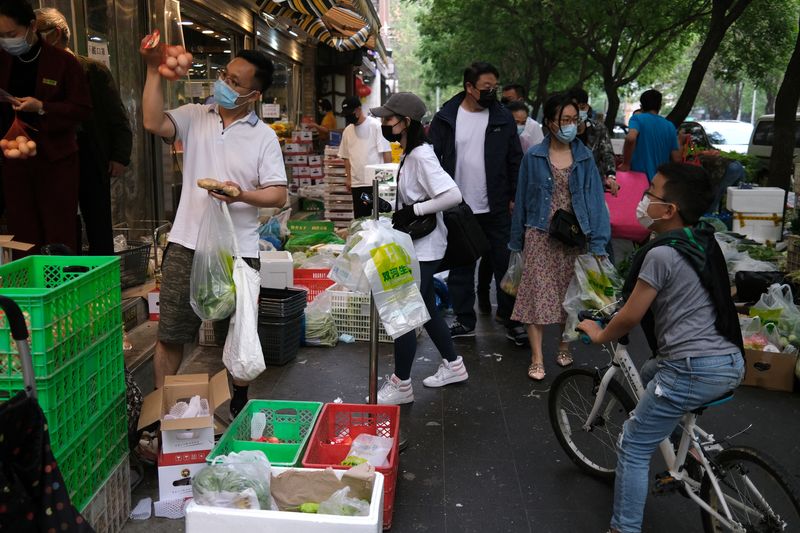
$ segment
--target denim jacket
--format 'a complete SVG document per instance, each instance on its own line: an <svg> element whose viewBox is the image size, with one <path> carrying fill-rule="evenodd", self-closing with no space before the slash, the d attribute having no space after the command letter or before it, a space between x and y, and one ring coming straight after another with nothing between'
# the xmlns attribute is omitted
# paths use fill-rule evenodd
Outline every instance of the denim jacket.
<svg viewBox="0 0 800 533"><path fill-rule="evenodd" d="M550 136L548 134L542 143L531 148L525 155L521 163L512 220L511 236L508 248L513 251L522 251L525 227L535 228L544 231L549 231L551 202L553 183L549 159ZM582 231L587 237L589 252L596 255L605 255L607 244L610 238L610 221L605 201L602 181L591 151L579 140L574 140L571 144L573 167L568 179L573 209Z"/></svg>

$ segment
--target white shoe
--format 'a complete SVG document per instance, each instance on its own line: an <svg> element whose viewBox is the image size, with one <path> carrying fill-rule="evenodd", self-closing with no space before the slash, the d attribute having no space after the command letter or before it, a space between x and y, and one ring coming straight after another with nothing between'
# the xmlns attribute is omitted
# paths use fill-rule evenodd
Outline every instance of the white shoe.
<svg viewBox="0 0 800 533"><path fill-rule="evenodd" d="M423 380L423 384L427 387L441 387L450 384L465 381L469 378L462 358L460 355L455 361L451 362L443 360L435 374Z"/></svg>
<svg viewBox="0 0 800 533"><path fill-rule="evenodd" d="M400 380L396 375L392 374L390 378L386 379L377 393L377 403L384 405L398 405L410 403L414 401L413 391L410 379L406 380Z"/></svg>

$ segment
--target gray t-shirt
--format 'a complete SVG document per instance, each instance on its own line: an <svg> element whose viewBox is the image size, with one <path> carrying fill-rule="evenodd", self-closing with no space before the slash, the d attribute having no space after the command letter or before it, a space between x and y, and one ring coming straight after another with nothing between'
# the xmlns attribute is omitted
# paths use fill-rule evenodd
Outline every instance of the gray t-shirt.
<svg viewBox="0 0 800 533"><path fill-rule="evenodd" d="M655 331L658 348L658 356L673 360L689 357L726 355L738 352L738 347L725 338L714 326L717 314L711 298L694 269L678 251L669 246L659 246L649 251L644 260L638 277L658 291L651 307L655 320Z"/></svg>

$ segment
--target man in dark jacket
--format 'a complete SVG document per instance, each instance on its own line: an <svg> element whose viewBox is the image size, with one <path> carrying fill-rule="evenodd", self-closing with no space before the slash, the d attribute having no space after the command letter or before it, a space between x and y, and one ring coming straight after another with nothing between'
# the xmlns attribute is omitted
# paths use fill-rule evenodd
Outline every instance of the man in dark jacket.
<svg viewBox="0 0 800 533"><path fill-rule="evenodd" d="M110 71L102 62L75 54L86 76L93 105L92 117L82 124L78 131L78 138L80 161L80 178L79 203L91 255L114 255L110 187L110 179L121 177L130 162L133 136L127 114ZM63 15L54 8L37 9L37 27L44 40L60 49L68 49L70 30Z"/></svg>
<svg viewBox="0 0 800 533"><path fill-rule="evenodd" d="M510 236L511 214L522 153L514 118L497 100L498 70L488 63L476 62L464 70L463 91L444 104L432 121L429 133L435 151L443 167L456 181L466 202L474 212L491 245L491 259L497 288L497 316L505 321L508 338L521 346L528 342L525 330L520 324L509 321L515 300L498 288L508 265L509 253L507 246ZM474 308L475 298L475 265L450 269L448 283L454 311L458 317L450 329L452 337L470 337L475 335L476 315Z"/></svg>

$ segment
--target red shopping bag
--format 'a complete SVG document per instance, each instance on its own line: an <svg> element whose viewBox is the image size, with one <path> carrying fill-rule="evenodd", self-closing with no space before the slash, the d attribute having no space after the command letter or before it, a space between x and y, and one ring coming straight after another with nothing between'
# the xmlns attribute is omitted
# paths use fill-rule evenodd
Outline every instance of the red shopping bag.
<svg viewBox="0 0 800 533"><path fill-rule="evenodd" d="M636 208L649 184L646 174L632 171L617 171L616 178L620 188L616 197L609 193L605 193L605 199L609 209L612 238L624 239L636 242L641 242L647 238L650 232L639 224L636 215Z"/></svg>
<svg viewBox="0 0 800 533"><path fill-rule="evenodd" d="M35 142L31 138L31 133L37 131L15 116L11 126L3 138L0 142L0 149L2 149L3 156L8 159L26 159L37 155L37 147Z"/></svg>

